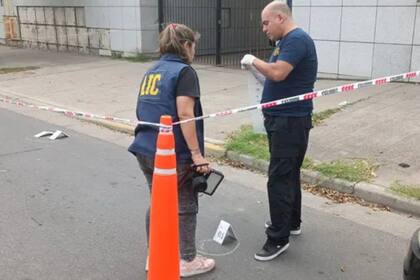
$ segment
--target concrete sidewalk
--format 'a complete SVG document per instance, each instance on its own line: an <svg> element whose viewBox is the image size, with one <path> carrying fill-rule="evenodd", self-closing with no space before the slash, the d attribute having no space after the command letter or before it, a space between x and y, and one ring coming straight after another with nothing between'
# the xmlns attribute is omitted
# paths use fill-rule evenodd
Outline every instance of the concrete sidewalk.
<svg viewBox="0 0 420 280"><path fill-rule="evenodd" d="M308 154L313 159L323 161L339 159L366 159L380 165L373 183L387 187L396 181L407 184L420 184L420 116L420 105L419 85L399 83L392 84L324 97L315 100L315 112L338 107L340 103L360 101L329 118L324 124L312 129ZM12 74L0 75L0 95L22 98L26 101L105 115L110 115L135 120L135 108L140 80L151 63L134 63L106 58L52 53L35 50L12 49L1 45L0 50L0 67L23 66L41 66L38 70ZM205 113L211 113L233 108L250 105L247 86L247 76L244 71L204 65L194 65L199 75L202 92L202 100ZM205 121L206 137L223 141L227 135L241 126L252 122L250 113L242 113L222 118L209 119ZM349 81L321 80L316 83L316 89L328 88L337 85L349 83ZM400 167L401 162L405 164L406 168Z"/></svg>

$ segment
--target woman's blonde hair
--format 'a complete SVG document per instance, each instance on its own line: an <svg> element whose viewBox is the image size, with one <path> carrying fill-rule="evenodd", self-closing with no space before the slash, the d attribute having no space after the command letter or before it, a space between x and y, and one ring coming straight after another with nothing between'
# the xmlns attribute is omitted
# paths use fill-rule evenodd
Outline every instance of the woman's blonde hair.
<svg viewBox="0 0 420 280"><path fill-rule="evenodd" d="M167 25L165 29L160 33L159 44L159 50L162 55L168 53L176 54L177 55L184 60L190 63L192 62L188 56L184 44L186 43L191 46L192 44L196 42L196 36L193 30L185 25L176 23L172 23Z"/></svg>

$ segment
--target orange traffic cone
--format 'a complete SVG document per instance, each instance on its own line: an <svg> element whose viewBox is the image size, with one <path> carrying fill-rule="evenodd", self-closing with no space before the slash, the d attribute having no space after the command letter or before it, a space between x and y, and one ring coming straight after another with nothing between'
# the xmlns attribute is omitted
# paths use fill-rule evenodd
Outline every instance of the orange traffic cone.
<svg viewBox="0 0 420 280"><path fill-rule="evenodd" d="M172 128L161 128L158 136L154 170L153 174L150 219L149 264L148 280L180 280L179 237L178 206L177 176L176 169L175 143ZM170 116L161 116L160 124L172 127L172 120Z"/></svg>

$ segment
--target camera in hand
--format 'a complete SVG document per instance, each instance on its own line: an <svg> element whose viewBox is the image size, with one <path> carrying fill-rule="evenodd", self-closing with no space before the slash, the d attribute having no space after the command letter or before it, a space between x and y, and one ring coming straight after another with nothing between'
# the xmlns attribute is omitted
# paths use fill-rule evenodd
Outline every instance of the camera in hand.
<svg viewBox="0 0 420 280"><path fill-rule="evenodd" d="M194 188L198 190L198 192L204 192L207 188L207 179L205 175L197 172L194 172L192 183Z"/></svg>
<svg viewBox="0 0 420 280"><path fill-rule="evenodd" d="M199 173L195 171L198 166L194 165L192 167L194 171L192 182L193 187L195 188L200 192L204 193L208 195L213 195L219 185L222 181L224 177L224 175L220 172L216 170L212 169L211 169L209 173L205 174Z"/></svg>

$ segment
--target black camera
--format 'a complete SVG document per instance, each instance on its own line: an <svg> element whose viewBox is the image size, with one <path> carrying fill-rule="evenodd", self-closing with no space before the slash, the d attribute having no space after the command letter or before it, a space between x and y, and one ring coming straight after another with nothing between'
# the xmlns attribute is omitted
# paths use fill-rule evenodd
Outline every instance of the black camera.
<svg viewBox="0 0 420 280"><path fill-rule="evenodd" d="M192 180L192 184L194 188L196 188L198 192L201 192L208 195L213 195L217 188L224 178L224 175L220 172L216 170L212 169L209 173L205 174L199 173L195 171L194 172ZM193 170L196 170L196 166L193 166Z"/></svg>
<svg viewBox="0 0 420 280"><path fill-rule="evenodd" d="M207 180L206 176L200 173L196 172L194 172L192 182L193 187L199 191L197 192L205 192L207 188Z"/></svg>

